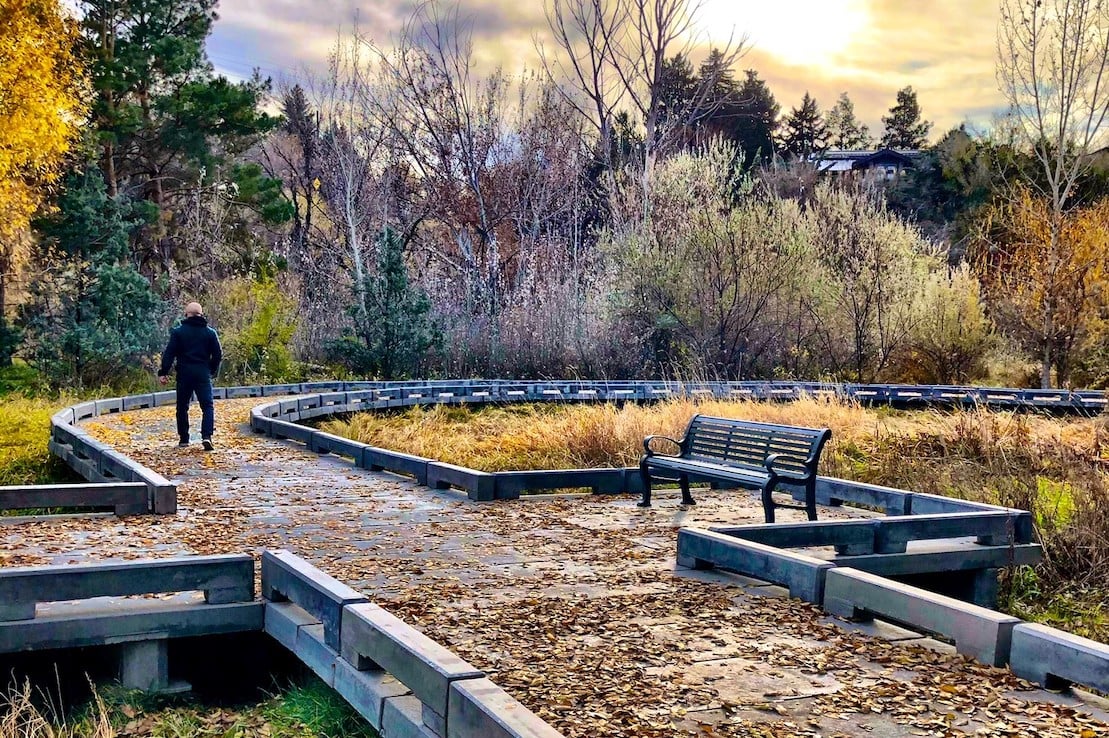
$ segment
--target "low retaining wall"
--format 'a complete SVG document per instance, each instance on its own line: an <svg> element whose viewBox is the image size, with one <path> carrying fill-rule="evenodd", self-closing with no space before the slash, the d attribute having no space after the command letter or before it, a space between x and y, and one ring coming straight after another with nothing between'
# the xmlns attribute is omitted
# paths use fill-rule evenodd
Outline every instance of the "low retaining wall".
<svg viewBox="0 0 1109 738"><path fill-rule="evenodd" d="M286 551L263 552L262 592L280 599L266 603L265 631L295 653L327 683L335 688L382 735L433 735L454 738L558 738L559 733L458 656L330 576Z"/></svg>
<svg viewBox="0 0 1109 738"><path fill-rule="evenodd" d="M402 382L318 382L214 388L215 399L304 395L298 398L262 405L251 414L251 427L257 432L301 442L317 451L348 456L356 465L414 476L422 484L427 483L429 464L441 464L431 469L433 484L461 488L473 500L514 499L524 492L584 487L602 494L641 494L642 486L636 468L522 471L485 473L336 438L297 424L301 421L345 413L433 404L468 404L518 402L649 402L676 396L788 401L804 396L834 396L870 404L968 406L1023 409L1032 408L1085 413L1100 412L1108 402L1102 392L935 386L833 384L808 382L707 382L595 381L425 380ZM176 512L176 485L95 440L76 424L99 415L175 404L175 392L169 391L85 402L63 409L52 418L51 451L90 482L142 482L149 490L148 510L157 513ZM898 498L906 505L912 500L897 497L906 493L870 485L855 485L852 501L894 511ZM828 505L842 504L844 481L822 479L817 486L817 502ZM957 501L937 502L931 512L956 512ZM866 488L870 502L858 491ZM896 512L908 514L907 506Z"/></svg>
<svg viewBox="0 0 1109 738"><path fill-rule="evenodd" d="M117 516L149 513L149 497L148 488L144 483L124 483L18 486L0 486L0 510L19 510L61 508L87 509L92 508L110 508Z"/></svg>
<svg viewBox="0 0 1109 738"><path fill-rule="evenodd" d="M1041 625L1024 623L1016 626L1013 632L1010 665L1015 675L1030 681L1037 682L1049 689L1064 689L1075 683L1094 688L1104 693L1109 691L1109 645Z"/></svg>
<svg viewBox="0 0 1109 738"><path fill-rule="evenodd" d="M176 400L176 392L162 392L151 394L86 402L63 409L52 416L49 450L89 482L118 483L141 483L147 488L146 512L161 514L176 513L177 489L169 480L95 439L77 424L83 420L129 410L174 404Z"/></svg>
<svg viewBox="0 0 1109 738"><path fill-rule="evenodd" d="M1018 618L995 611L997 575L1001 567L1038 562L1040 547L1032 541L1032 525L1028 512L974 504L965 512L896 516L859 520L813 521L773 525L719 526L709 530L682 528L678 532L677 565L694 569L721 568L789 588L790 596L821 606L827 613L858 621L878 617L953 641L958 652L991 666L1010 666L1015 675L1051 689L1065 689L1074 683L1109 692L1109 646L1043 625L1024 623ZM894 509L916 509L916 499L924 499L923 510L948 509L945 500L889 490L882 494ZM931 584L942 587L969 575L968 586L959 599L888 577L931 578ZM833 547L838 555L828 560L789 548L815 549ZM853 489L835 479L837 492L848 502ZM862 489L859 496L876 501L873 490Z"/></svg>
<svg viewBox="0 0 1109 738"><path fill-rule="evenodd" d="M736 539L722 533L682 527L679 531L677 546L677 564L694 569L723 568L787 587L791 596L815 604L822 603L826 572L835 566L833 563L787 550L751 541Z"/></svg>
<svg viewBox="0 0 1109 738"><path fill-rule="evenodd" d="M89 564L0 569L0 653L114 645L120 648L120 677L125 687L154 691L178 689L169 679L168 639L263 630L295 654L326 683L334 688L377 730L387 736L439 736L445 738L560 738L561 734L456 655L350 588L287 551L262 551L262 601L254 600L254 558L245 554ZM203 592L203 599L185 594L169 599L123 599L138 595ZM37 610L39 605L65 601L64 608ZM96 602L71 602L107 597Z"/></svg>
<svg viewBox="0 0 1109 738"><path fill-rule="evenodd" d="M989 609L907 585L848 567L837 567L826 572L822 607L828 613L855 620L866 620L876 616L946 637L954 641L957 651L988 665L1003 666L1008 663L1013 629L1022 620Z"/></svg>
<svg viewBox="0 0 1109 738"><path fill-rule="evenodd" d="M849 568L843 567L827 571L822 608L834 615L857 620L877 616L952 640L959 652L986 664L1002 667L1007 665L1016 676L1052 690L1063 690L1077 684L1105 692L1109 691L1109 645L1039 624L1022 622L1017 618Z"/></svg>
<svg viewBox="0 0 1109 738"><path fill-rule="evenodd" d="M492 402L602 402L651 401L677 396L788 401L806 395L834 395L869 404L971 406L1092 413L1106 408L1103 393L958 387L925 387L777 382L696 383L634 382L538 382L446 380L409 382L331 382L216 388L216 399L305 395L260 405L251 412L251 426L256 432L299 441L318 453L335 453L364 468L412 475L420 484L460 487L476 500L513 499L525 491L587 487L598 493L639 493L641 482L636 468L520 471L486 473L363 444L298 425L299 421L346 413L433 404L476 404ZM778 548L782 546L833 546L857 568L885 576L919 575L923 572L995 571L998 566L1036 562L1040 549L1032 542L1032 518L1023 511L819 476L816 501L825 505L857 504L895 516L873 522L776 526L776 530L680 531L678 562L697 567L718 565L788 586L794 595L823 605L827 575L835 563ZM368 701L362 708L383 726L396 719L409 733L469 724L474 735L500 735L494 705L510 705L511 699L481 677L450 679L446 702L423 703L404 685L383 672L360 670L343 657L343 618L355 608L379 616L367 603L336 596L331 585L318 589L315 577L276 557L272 558L269 595L289 602L268 602L266 622L311 663L355 699ZM95 416L175 403L175 392L161 392L82 403L60 411L52 419L51 450L89 480L138 481L148 488L147 508L154 513L176 510L176 486L90 437L77 423ZM1019 655L1022 673L1046 683L1081 683L1109 691L1109 647L1041 626L1017 625L1013 630L1014 670ZM906 549L909 542L956 535L976 538L959 549ZM364 665L380 663L355 648L349 655ZM973 599L994 597L995 590L975 585ZM916 587L902 584L893 589L907 598ZM982 658L998 662L1003 645ZM864 603L859 612L881 609ZM893 583L871 590L887 592ZM299 598L315 612L295 604Z"/></svg>
<svg viewBox="0 0 1109 738"><path fill-rule="evenodd" d="M260 630L263 622L263 606L254 600L254 560L246 554L59 566L0 568L0 653L121 644L120 676L125 687L154 691L170 689L167 639ZM203 592L203 599L181 596L168 599L123 599L132 595ZM70 603L96 598L113 598L108 601ZM66 602L65 607L51 607L55 602Z"/></svg>

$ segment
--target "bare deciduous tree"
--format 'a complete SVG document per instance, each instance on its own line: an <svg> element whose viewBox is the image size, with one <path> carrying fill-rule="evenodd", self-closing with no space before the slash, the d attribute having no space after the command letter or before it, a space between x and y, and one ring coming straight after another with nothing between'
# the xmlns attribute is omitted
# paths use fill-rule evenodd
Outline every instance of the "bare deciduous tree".
<svg viewBox="0 0 1109 738"><path fill-rule="evenodd" d="M705 116L719 78L701 78L682 110L667 110L664 123L664 63L680 55L688 58L701 41L696 31L696 19L702 5L701 0L551 0L546 7L547 16L559 53L551 59L544 54L544 64L550 77L569 88L580 112L595 126L599 134L600 159L606 164L610 163L614 114L617 108L625 105L642 123L644 134L644 179L647 183L655 156L668 148L680 127ZM724 74L746 50L746 37L729 40L720 53L721 63L713 67L715 74Z"/></svg>
<svg viewBox="0 0 1109 738"><path fill-rule="evenodd" d="M1037 275L1046 296L1041 305L1040 334L1041 387L1050 388L1055 347L1058 343L1056 314L1061 307L1054 286L1070 279L1067 262L1060 257L1066 215L1078 181L1091 164L1090 156L1109 136L1109 0L1002 0L998 39L998 80L1010 106L1010 119L1042 171L1043 181L1031 183L1050 203L1050 224L1042 273Z"/></svg>

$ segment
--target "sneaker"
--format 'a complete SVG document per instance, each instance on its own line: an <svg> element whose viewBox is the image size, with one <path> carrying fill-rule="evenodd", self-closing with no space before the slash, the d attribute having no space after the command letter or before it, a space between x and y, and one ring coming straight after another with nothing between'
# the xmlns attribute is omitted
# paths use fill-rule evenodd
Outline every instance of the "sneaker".
<svg viewBox="0 0 1109 738"><path fill-rule="evenodd" d="M214 449L213 443L212 443L211 439L206 438L202 440L202 443L204 450L209 452Z"/></svg>
<svg viewBox="0 0 1109 738"><path fill-rule="evenodd" d="M178 448L183 448L187 447L191 444L190 443L188 439L182 439L184 440L180 440L178 444Z"/></svg>

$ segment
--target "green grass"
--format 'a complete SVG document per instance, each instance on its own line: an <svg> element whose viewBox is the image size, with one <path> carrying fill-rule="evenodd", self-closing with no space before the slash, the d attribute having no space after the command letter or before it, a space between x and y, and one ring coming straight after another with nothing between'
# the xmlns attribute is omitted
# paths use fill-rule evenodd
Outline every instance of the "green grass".
<svg viewBox="0 0 1109 738"><path fill-rule="evenodd" d="M65 398L30 398L19 395L8 395L0 400L0 485L23 485L56 483L68 481L77 481L74 475L63 463L50 455L48 448L51 415L72 401Z"/></svg>
<svg viewBox="0 0 1109 738"><path fill-rule="evenodd" d="M376 738L377 734L354 709L333 690L317 679L303 686L296 687L262 707L261 714L279 731L277 735L302 735L294 732L298 730L308 731L303 735L324 738L339 738L347 735L353 738Z"/></svg>
<svg viewBox="0 0 1109 738"><path fill-rule="evenodd" d="M206 705L175 698L163 698L110 686L98 690L87 704L68 717L60 717L56 708L42 704L42 695L29 687L11 688L0 700L0 736L34 736L44 738L110 738L120 734L150 736L154 738L304 738L378 738L378 734L333 690L313 676L303 683L294 685L260 703L234 707Z"/></svg>

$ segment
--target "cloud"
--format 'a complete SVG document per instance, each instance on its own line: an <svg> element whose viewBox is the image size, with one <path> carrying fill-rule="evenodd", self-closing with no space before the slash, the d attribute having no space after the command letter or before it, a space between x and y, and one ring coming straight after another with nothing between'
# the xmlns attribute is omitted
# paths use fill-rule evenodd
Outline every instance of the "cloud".
<svg viewBox="0 0 1109 738"><path fill-rule="evenodd" d="M928 3L906 3L895 0L871 0L866 25L852 30L850 41L841 50L816 64L796 65L756 46L741 62L744 68L755 68L766 81L785 112L798 105L804 92L809 91L826 111L842 92L848 92L861 119L870 126L872 133L882 133L881 118L896 101L897 90L910 85L916 90L924 118L933 122L932 139L966 120L981 128L1004 105L994 77L994 51L997 11L995 0L932 0Z"/></svg>
<svg viewBox="0 0 1109 738"><path fill-rule="evenodd" d="M804 0L822 4L823 14L798 14L803 0L779 0L775 3L750 0L710 0L709 30L745 32L745 20L768 42L761 48L757 45L737 64L736 77L741 78L743 69L754 68L767 82L786 114L808 90L826 111L843 91L849 92L861 119L880 135L882 117L895 102L896 92L909 84L916 90L925 118L934 122L933 138L967 120L982 128L1003 104L994 78L994 52L997 11L996 0L931 0L921 3L898 0ZM275 78L294 76L301 68L322 69L340 30L355 24L376 42L386 45L420 3L416 0L222 0L220 18L207 48L219 71L243 78L256 66ZM460 0L459 17L472 28L475 61L481 73L501 65L510 74L539 65L533 41L549 39L542 0ZM834 28L826 4L840 3L847 10ZM791 34L809 47L790 49ZM818 27L802 26L806 19ZM827 40L820 34L838 34ZM821 40L835 43L812 45Z"/></svg>

